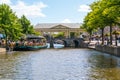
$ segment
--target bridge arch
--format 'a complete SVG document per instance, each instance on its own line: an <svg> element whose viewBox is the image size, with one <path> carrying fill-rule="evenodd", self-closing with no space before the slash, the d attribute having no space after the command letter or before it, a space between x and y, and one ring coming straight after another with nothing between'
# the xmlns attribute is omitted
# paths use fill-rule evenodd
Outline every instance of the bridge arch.
<svg viewBox="0 0 120 80"><path fill-rule="evenodd" d="M80 47L78 46L80 45L78 40L74 39L73 41L74 43L74 47L76 48Z"/></svg>
<svg viewBox="0 0 120 80"><path fill-rule="evenodd" d="M64 42L64 46L67 47L68 45L66 40L61 40Z"/></svg>

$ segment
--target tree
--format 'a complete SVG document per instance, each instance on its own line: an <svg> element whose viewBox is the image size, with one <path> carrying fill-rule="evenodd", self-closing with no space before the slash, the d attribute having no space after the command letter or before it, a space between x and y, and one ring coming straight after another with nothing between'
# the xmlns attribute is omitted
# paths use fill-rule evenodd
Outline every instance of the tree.
<svg viewBox="0 0 120 80"><path fill-rule="evenodd" d="M53 34L54 38L64 38L64 32L60 32L57 34Z"/></svg>
<svg viewBox="0 0 120 80"><path fill-rule="evenodd" d="M80 27L84 29L88 32L89 36L89 42L91 42L92 32L93 34L94 29L95 28L91 26L87 26L87 22L85 21L84 20L84 24Z"/></svg>
<svg viewBox="0 0 120 80"><path fill-rule="evenodd" d="M36 32L35 31L33 27L33 25L31 25L30 21L23 15L20 19L20 21L19 19L21 26L22 24L22 29L23 29L22 33L26 35L31 34L39 34Z"/></svg>
<svg viewBox="0 0 120 80"><path fill-rule="evenodd" d="M84 21L84 23L87 27L87 29L89 25L89 27L93 27L97 29L97 28L101 29L102 33L102 43L104 43L104 29L106 26L110 26L110 43L112 46L112 27L116 25L116 24L119 25L120 25L120 13L119 15L120 11L120 0L115 1L117 0L99 0L95 2L90 5L91 9L91 12L89 13L88 14L85 18Z"/></svg>
<svg viewBox="0 0 120 80"><path fill-rule="evenodd" d="M107 20L107 22L110 27L110 43L112 46L112 27L116 25L117 24L119 24L119 20L120 14L119 15L120 11L120 0L102 0L101 3L102 4L105 6L104 9L103 14Z"/></svg>
<svg viewBox="0 0 120 80"><path fill-rule="evenodd" d="M96 1L98 2L94 2L94 3L90 5L92 12L91 11L92 16L90 21L88 21L92 23L89 25L92 25L96 27L96 29L100 29L102 33L101 32L102 40L102 44L104 44L104 28L107 26L106 21L107 21L104 15L102 15L103 9L104 11L104 6L101 5L101 1Z"/></svg>
<svg viewBox="0 0 120 80"><path fill-rule="evenodd" d="M4 35L5 33L6 39L5 37L6 41L6 49L7 47L7 42L8 38L12 38L11 37L13 38L13 36L15 40L19 35L20 37L21 30L19 22L18 24L18 19L14 12L12 10L9 6L5 4L1 4L0 7L0 28L2 31Z"/></svg>

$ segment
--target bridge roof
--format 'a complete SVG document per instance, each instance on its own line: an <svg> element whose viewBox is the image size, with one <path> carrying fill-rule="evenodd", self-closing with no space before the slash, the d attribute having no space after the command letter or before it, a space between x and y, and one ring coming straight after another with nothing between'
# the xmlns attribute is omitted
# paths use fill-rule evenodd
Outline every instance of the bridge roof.
<svg viewBox="0 0 120 80"><path fill-rule="evenodd" d="M81 28L79 27L83 24L79 23L40 23L34 26L36 27L33 28L54 28L56 26L60 25L70 28Z"/></svg>

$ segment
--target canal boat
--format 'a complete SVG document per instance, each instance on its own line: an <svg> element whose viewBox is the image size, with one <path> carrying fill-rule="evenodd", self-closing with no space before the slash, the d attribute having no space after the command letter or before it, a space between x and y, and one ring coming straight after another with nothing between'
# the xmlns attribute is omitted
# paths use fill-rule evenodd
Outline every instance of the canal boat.
<svg viewBox="0 0 120 80"><path fill-rule="evenodd" d="M59 48L64 48L64 42L61 40L57 40L53 43L53 47L58 49Z"/></svg>
<svg viewBox="0 0 120 80"><path fill-rule="evenodd" d="M47 45L42 45L44 46L18 46L14 47L13 51L30 51L37 50L45 48L47 48Z"/></svg>
<svg viewBox="0 0 120 80"><path fill-rule="evenodd" d="M64 48L64 45L62 44L55 44L57 43L53 44L54 48L58 48L56 49L60 48Z"/></svg>
<svg viewBox="0 0 120 80"><path fill-rule="evenodd" d="M45 38L41 36L37 37L31 36L33 37L27 37L27 39L25 40L20 41L16 43L15 47L12 49L15 51L30 51L42 49L47 48L48 44L47 46L46 39Z"/></svg>
<svg viewBox="0 0 120 80"><path fill-rule="evenodd" d="M50 48L50 43L47 43L47 48Z"/></svg>

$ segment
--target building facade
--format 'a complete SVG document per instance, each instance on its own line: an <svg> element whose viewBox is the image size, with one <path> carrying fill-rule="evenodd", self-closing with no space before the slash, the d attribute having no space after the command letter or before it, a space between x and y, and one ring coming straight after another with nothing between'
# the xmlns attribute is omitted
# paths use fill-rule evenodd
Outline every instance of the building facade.
<svg viewBox="0 0 120 80"><path fill-rule="evenodd" d="M42 35L45 33L53 34L55 32L64 32L66 38L70 38L72 36L69 34L73 33L75 33L73 34L77 37L80 37L80 34L84 32L84 30L82 29L80 29L81 24L79 23L42 23L38 24L34 27L36 31L40 32Z"/></svg>

